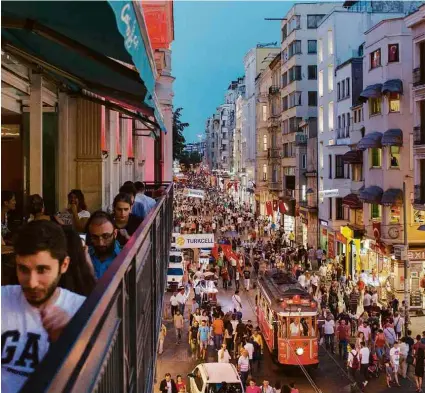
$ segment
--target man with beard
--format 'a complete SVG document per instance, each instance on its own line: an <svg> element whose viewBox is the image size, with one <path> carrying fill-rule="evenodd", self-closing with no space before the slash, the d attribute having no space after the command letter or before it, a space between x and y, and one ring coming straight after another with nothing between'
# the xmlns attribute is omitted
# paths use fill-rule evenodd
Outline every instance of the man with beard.
<svg viewBox="0 0 425 393"><path fill-rule="evenodd" d="M50 343L56 341L66 326L85 300L84 297L57 286L61 277L67 271L70 261L67 251L67 244L66 237L61 227L51 221L41 220L32 222L22 227L18 233L14 243L14 248L16 255L16 269L19 285L2 286L1 290L2 318L2 391L14 393L19 391L28 378L36 369L49 349Z"/></svg>
<svg viewBox="0 0 425 393"><path fill-rule="evenodd" d="M95 271L95 275L97 279L101 278L113 261L121 251L120 245L116 239L117 235L117 229L115 229L114 225L109 215L102 211L96 211L90 218L87 224L88 234L91 244L89 247L89 254Z"/></svg>

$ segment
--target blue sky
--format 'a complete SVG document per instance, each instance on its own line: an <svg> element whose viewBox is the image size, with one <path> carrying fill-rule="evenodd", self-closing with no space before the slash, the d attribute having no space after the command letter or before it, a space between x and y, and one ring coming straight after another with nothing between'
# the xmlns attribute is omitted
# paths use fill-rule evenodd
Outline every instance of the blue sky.
<svg viewBox="0 0 425 393"><path fill-rule="evenodd" d="M277 41L280 46L280 21L264 21L266 17L283 18L294 2L272 1L236 1L232 2L218 1L174 1L175 40L172 45L172 72L176 79L174 83L174 108L183 107L182 116L182 121L191 123L184 133L187 142L198 141L197 135L204 133L205 121L223 101L225 92L230 82L243 74L243 58L247 51L258 43L265 43Z"/></svg>

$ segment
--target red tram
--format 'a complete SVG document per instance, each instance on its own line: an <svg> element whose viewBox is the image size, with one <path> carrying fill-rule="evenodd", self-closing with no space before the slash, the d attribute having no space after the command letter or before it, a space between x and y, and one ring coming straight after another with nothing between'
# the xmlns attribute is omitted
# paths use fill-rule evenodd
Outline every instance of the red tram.
<svg viewBox="0 0 425 393"><path fill-rule="evenodd" d="M317 304L309 293L301 287L299 283L288 273L283 271L273 272L267 272L258 280L258 292L256 298L256 306L257 322L261 329L265 341L275 361L283 365L298 365L317 367L319 362L318 353Z"/></svg>

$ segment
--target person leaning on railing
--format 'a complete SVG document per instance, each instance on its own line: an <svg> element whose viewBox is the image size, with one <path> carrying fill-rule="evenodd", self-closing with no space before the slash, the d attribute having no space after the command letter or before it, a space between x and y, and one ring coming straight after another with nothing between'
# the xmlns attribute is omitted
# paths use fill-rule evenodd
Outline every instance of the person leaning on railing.
<svg viewBox="0 0 425 393"><path fill-rule="evenodd" d="M66 273L69 267L70 261L68 254L66 237L61 227L50 221L43 220L32 222L23 226L18 232L14 242L14 247L16 255L16 268L19 285L2 286L1 290L2 306L1 314L2 346L4 356L2 358L2 379L1 392L14 393L19 391L28 377L32 374L47 352L51 343L57 340L65 327L84 301L84 297L62 288L58 287L62 275Z"/></svg>

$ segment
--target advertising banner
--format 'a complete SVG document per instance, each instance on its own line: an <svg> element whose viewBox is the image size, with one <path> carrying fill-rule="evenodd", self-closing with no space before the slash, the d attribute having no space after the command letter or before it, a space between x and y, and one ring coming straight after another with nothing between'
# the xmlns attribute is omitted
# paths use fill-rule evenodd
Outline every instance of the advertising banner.
<svg viewBox="0 0 425 393"><path fill-rule="evenodd" d="M331 258L335 258L335 238L334 234L329 232L328 235L328 257Z"/></svg>
<svg viewBox="0 0 425 393"><path fill-rule="evenodd" d="M183 195L186 197L201 198L202 200L205 196L205 192L203 190L191 189L185 188L187 189L184 189Z"/></svg>
<svg viewBox="0 0 425 393"><path fill-rule="evenodd" d="M175 243L176 248L214 248L214 234L180 234L176 236Z"/></svg>

